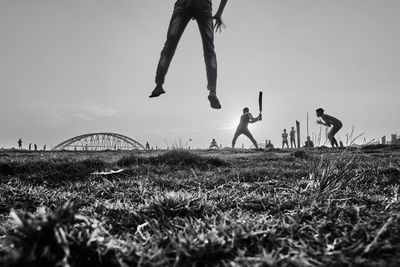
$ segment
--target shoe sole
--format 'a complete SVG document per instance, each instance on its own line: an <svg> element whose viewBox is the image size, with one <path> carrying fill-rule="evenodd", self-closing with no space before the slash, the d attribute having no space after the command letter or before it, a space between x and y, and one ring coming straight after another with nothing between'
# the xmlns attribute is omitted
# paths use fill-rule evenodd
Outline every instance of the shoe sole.
<svg viewBox="0 0 400 267"><path fill-rule="evenodd" d="M208 98L208 99L210 102L211 107L214 109L221 109L221 104L220 104L218 99L215 97L209 95Z"/></svg>
<svg viewBox="0 0 400 267"><path fill-rule="evenodd" d="M160 95L165 93L165 91L158 93L153 93L148 97L151 98L152 98L160 96Z"/></svg>

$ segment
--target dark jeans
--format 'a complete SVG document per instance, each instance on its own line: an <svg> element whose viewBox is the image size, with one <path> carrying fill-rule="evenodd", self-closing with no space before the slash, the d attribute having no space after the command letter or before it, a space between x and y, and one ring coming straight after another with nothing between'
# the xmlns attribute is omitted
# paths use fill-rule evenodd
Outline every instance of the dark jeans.
<svg viewBox="0 0 400 267"><path fill-rule="evenodd" d="M208 84L208 89L216 89L217 73L217 63L214 45L214 38L212 12L212 4L211 0L177 0L175 4L173 13L170 22L167 35L167 39L161 54L157 69L155 81L156 83L161 85L164 83L166 74L168 70L170 63L174 55L180 39L187 25L191 19L196 19L202 39L205 63L206 67Z"/></svg>

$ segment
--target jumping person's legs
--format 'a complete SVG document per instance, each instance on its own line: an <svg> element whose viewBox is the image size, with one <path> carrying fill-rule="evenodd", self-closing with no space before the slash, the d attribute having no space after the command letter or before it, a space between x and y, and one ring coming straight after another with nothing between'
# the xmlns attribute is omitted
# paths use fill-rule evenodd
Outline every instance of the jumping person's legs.
<svg viewBox="0 0 400 267"><path fill-rule="evenodd" d="M178 0L175 4L174 10L171 18L167 34L167 39L164 45L157 68L155 81L157 85L152 94L151 97L155 97L160 95L160 94L164 93L162 86L164 83L166 75L180 39L186 27L192 16L188 10L185 1Z"/></svg>
<svg viewBox="0 0 400 267"><path fill-rule="evenodd" d="M211 13L208 15L204 15L198 18L197 17L197 21L202 40L204 57L206 67L207 79L208 82L207 87L210 91L215 91L217 82L217 62L214 44L214 40L213 23Z"/></svg>
<svg viewBox="0 0 400 267"><path fill-rule="evenodd" d="M199 29L201 36L203 47L204 58L206 67L207 79L208 83L207 88L209 91L209 97L210 103L213 108L220 109L221 106L217 97L216 96L217 74L217 61L214 44L213 18L212 17L212 5L211 1L207 0L201 0L195 2L195 18L198 24Z"/></svg>

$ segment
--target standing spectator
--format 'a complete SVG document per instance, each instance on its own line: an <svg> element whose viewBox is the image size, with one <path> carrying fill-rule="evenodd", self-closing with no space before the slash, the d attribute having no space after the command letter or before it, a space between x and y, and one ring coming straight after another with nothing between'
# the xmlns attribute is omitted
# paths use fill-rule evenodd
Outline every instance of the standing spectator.
<svg viewBox="0 0 400 267"><path fill-rule="evenodd" d="M37 151L37 146L38 145L34 144L34 151Z"/></svg>
<svg viewBox="0 0 400 267"><path fill-rule="evenodd" d="M32 146L31 148L31 145L33 144L29 143L29 150L31 151Z"/></svg>
<svg viewBox="0 0 400 267"><path fill-rule="evenodd" d="M289 148L288 141L288 135L286 131L286 130L285 128L282 134L282 148L283 150L285 143L288 149Z"/></svg>
<svg viewBox="0 0 400 267"><path fill-rule="evenodd" d="M18 141L18 148L21 149L22 149L22 142L21 137Z"/></svg>
<svg viewBox="0 0 400 267"><path fill-rule="evenodd" d="M148 142L146 142L146 150L150 150L150 146Z"/></svg>
<svg viewBox="0 0 400 267"><path fill-rule="evenodd" d="M290 133L290 140L291 148L293 148L293 145L295 149L296 147L296 142L295 140L296 132L294 128L295 127L292 127Z"/></svg>

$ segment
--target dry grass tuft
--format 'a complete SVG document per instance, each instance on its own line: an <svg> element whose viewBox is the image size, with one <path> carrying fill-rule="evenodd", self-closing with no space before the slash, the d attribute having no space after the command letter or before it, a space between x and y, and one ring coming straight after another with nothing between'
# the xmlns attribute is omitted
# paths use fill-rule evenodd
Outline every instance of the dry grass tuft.
<svg viewBox="0 0 400 267"><path fill-rule="evenodd" d="M113 238L104 228L99 222L74 213L72 205L67 204L63 207L52 212L45 209L44 207L39 209L36 215L28 213L11 212L12 223L16 226L9 233L9 237L14 247L13 253L4 261L2 266L61 266L65 267L72 266L120 266L118 256L127 250L125 244Z"/></svg>
<svg viewBox="0 0 400 267"><path fill-rule="evenodd" d="M340 191L345 191L350 186L357 186L357 183L363 181L364 177L361 172L357 170L359 150L353 151L348 148L339 153L328 152L326 153L318 153L309 158L309 165L308 169L309 173L309 177L311 181L310 185L314 188L317 194L317 200L321 201L327 199Z"/></svg>

